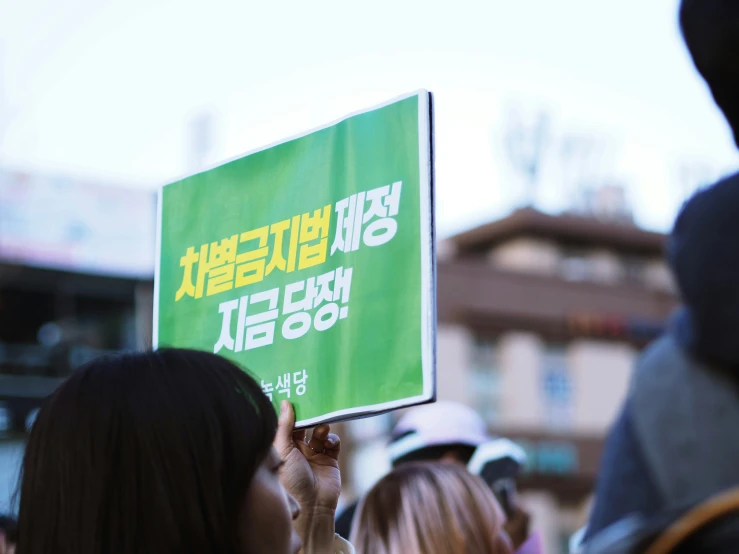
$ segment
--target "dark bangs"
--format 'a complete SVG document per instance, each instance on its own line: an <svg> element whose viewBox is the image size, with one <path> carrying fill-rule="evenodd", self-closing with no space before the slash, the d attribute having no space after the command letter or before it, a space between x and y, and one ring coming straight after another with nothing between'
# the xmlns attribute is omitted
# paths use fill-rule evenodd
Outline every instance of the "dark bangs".
<svg viewBox="0 0 739 554"><path fill-rule="evenodd" d="M238 553L238 519L251 479L271 447L278 423L275 410L254 379L228 360L209 353L178 349L164 349L154 352L101 358L76 371L52 396L40 412L30 436L25 455L20 493L19 553L120 554L180 552Z"/></svg>

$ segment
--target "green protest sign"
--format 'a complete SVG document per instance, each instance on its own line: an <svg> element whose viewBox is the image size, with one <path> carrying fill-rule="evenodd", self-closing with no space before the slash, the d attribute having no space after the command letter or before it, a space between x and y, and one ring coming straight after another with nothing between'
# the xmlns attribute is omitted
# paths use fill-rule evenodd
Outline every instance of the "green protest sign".
<svg viewBox="0 0 739 554"><path fill-rule="evenodd" d="M213 352L233 360L254 375L276 405L285 398L294 403L300 427L393 409L432 400L435 394L435 281L432 172L431 95L423 91L354 115L320 129L249 154L215 168L165 186L160 193L154 332L154 347L186 347Z"/></svg>

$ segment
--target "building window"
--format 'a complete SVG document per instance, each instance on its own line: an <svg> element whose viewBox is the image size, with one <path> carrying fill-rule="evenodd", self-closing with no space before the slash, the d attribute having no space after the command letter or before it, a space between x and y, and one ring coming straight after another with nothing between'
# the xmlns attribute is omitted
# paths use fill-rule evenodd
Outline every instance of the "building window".
<svg viewBox="0 0 739 554"><path fill-rule="evenodd" d="M591 262L586 251L581 249L571 248L563 248L562 259L560 265L560 273L563 278L568 281L578 282L590 280L592 276Z"/></svg>
<svg viewBox="0 0 739 554"><path fill-rule="evenodd" d="M628 257L624 260L625 272L625 281L630 284L643 285L645 280L646 268L646 262L643 258L637 257Z"/></svg>
<svg viewBox="0 0 739 554"><path fill-rule="evenodd" d="M614 252L603 249L586 249L570 247L564 247L562 254L562 260L560 264L560 275L564 280L572 282L590 282L609 285L621 282L627 277L628 269L624 267L624 260Z"/></svg>
<svg viewBox="0 0 739 554"><path fill-rule="evenodd" d="M548 344L545 348L541 366L541 381L544 403L544 414L547 425L553 429L566 429L570 427L572 422L573 399L572 382L567 362L566 348L562 345L554 344Z"/></svg>
<svg viewBox="0 0 739 554"><path fill-rule="evenodd" d="M488 338L481 338L477 337L474 344L470 375L470 385L473 407L488 423L495 424L500 423L502 391L500 367L498 361L498 354L495 341Z"/></svg>

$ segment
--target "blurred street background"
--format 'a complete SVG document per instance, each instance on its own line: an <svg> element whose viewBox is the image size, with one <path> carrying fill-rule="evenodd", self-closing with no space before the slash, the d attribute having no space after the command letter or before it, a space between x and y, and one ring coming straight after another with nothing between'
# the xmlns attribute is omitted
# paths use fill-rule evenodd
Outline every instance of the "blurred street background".
<svg viewBox="0 0 739 554"><path fill-rule="evenodd" d="M585 522L605 433L625 394L634 356L661 331L678 298L663 258L664 236L681 204L695 189L736 168L737 158L729 130L691 64L677 30L677 0L601 2L578 0L461 1L438 6L427 2L297 3L69 0L62 5L48 0L0 0L0 512L9 511L26 435L41 401L77 366L103 353L150 346L156 222L156 190L160 185L422 86L435 94L437 226L440 235L438 289L439 398L467 403L485 417L492 431L518 440L530 455L522 493L551 553L564 552L567 537ZM343 425L345 500L361 495L389 466L385 449L394 414Z"/></svg>

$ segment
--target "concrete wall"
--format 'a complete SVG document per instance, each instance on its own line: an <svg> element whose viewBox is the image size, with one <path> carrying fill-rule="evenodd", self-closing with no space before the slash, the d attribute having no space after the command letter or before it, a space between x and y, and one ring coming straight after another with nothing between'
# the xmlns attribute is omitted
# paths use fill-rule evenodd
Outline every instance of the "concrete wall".
<svg viewBox="0 0 739 554"><path fill-rule="evenodd" d="M489 257L491 263L497 267L514 271L544 275L554 275L558 272L561 259L560 249L555 243L544 240L531 238L517 238L506 242L492 250Z"/></svg>
<svg viewBox="0 0 739 554"><path fill-rule="evenodd" d="M677 288L672 275L666 263L662 259L650 260L646 265L644 276L645 281L648 287L658 290L671 293L677 293Z"/></svg>
<svg viewBox="0 0 739 554"><path fill-rule="evenodd" d="M572 414L570 431L589 434L605 434L616 415L626 395L637 352L627 344L593 340L578 340L566 345L568 371L572 387ZM502 391L500 421L495 423L503 427L524 430L540 430L548 427L541 369L546 346L536 334L527 332L510 332L501 336L496 344ZM469 373L474 343L471 333L461 326L443 326L439 328L438 399L456 401L472 405L473 398Z"/></svg>
<svg viewBox="0 0 739 554"><path fill-rule="evenodd" d="M612 423L626 395L636 354L635 350L628 345L594 340L578 340L569 345L568 359L573 387L573 431L578 432L604 434Z"/></svg>
<svg viewBox="0 0 739 554"><path fill-rule="evenodd" d="M543 544L543 551L549 554L562 554L560 548L560 536L562 531L561 524L559 520L559 511L558 504L554 496L546 492L536 492L532 491L520 494L520 499L522 504L530 514L532 524L531 531L540 533Z"/></svg>
<svg viewBox="0 0 739 554"><path fill-rule="evenodd" d="M520 332L511 332L502 336L498 345L503 391L501 421L501 426L524 430L530 430L540 429L544 423L542 390L540 386L540 369L542 344L538 336L532 333Z"/></svg>
<svg viewBox="0 0 739 554"><path fill-rule="evenodd" d="M576 434L605 435L625 397L637 352L627 344L585 339L573 341L565 345L566 365L572 388L570 426L559 430ZM496 341L497 367L500 372L502 393L500 419L496 424L502 428L539 432L548 430L545 395L542 378L547 346L540 336L532 332L513 331L504 334ZM473 334L462 326L444 325L439 328L438 342L439 352L438 375L439 399L453 400L473 405L472 400L480 394L471 390L474 382L469 376L474 358L475 340ZM588 503L564 509L550 492L543 491L532 491L521 494L522 504L531 512L534 529L541 533L545 549L550 554L560 554L564 536L575 531L585 523L589 509ZM380 466L380 452L366 452L370 464ZM367 471L367 463L360 470Z"/></svg>
<svg viewBox="0 0 739 554"><path fill-rule="evenodd" d="M437 400L454 401L470 405L471 399L469 381L469 374L473 345L473 338L470 332L462 326L450 325L440 325L437 331Z"/></svg>
<svg viewBox="0 0 739 554"><path fill-rule="evenodd" d="M603 249L592 252L588 257L590 276L592 281L605 284L614 284L623 280L625 271L624 267L620 259L615 253Z"/></svg>

